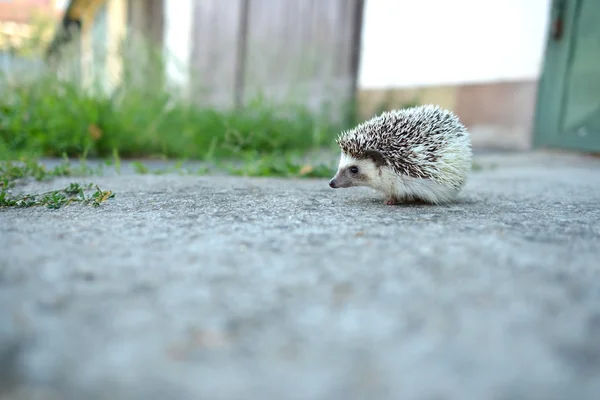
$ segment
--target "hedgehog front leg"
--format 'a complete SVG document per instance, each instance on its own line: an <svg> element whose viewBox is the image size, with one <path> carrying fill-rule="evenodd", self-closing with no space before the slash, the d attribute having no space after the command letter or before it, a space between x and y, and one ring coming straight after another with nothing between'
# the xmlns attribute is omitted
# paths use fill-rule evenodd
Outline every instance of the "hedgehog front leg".
<svg viewBox="0 0 600 400"><path fill-rule="evenodd" d="M387 197L384 203L386 205L396 205L400 204L400 200L398 198L394 196L389 196L391 197Z"/></svg>

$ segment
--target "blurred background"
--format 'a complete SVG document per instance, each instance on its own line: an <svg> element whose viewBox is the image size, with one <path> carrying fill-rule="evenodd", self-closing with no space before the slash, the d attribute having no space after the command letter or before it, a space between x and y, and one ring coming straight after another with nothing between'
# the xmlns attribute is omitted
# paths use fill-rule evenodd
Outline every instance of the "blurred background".
<svg viewBox="0 0 600 400"><path fill-rule="evenodd" d="M494 1L468 0L76 0L0 0L0 85L2 104L0 126L2 154L77 155L107 156L116 152L124 156L163 156L201 159L248 154L253 157L270 154L336 148L332 141L338 132L384 110L434 102L455 111L472 132L475 149L527 150L543 145L589 151L600 151L599 94L598 42L600 7L596 0L514 0Z"/></svg>

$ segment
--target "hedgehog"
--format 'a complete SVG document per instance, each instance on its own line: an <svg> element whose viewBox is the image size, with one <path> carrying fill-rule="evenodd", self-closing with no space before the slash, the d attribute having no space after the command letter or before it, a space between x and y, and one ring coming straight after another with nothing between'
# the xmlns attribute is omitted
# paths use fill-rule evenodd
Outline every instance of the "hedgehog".
<svg viewBox="0 0 600 400"><path fill-rule="evenodd" d="M466 184L467 176L472 166L472 154L470 137L466 128L452 112L436 105L429 104L384 112L362 123L350 130L342 131L335 141L342 150L337 171L328 184L333 189L366 186L384 194L384 204L395 205L405 202L418 202L438 205L453 202Z"/></svg>

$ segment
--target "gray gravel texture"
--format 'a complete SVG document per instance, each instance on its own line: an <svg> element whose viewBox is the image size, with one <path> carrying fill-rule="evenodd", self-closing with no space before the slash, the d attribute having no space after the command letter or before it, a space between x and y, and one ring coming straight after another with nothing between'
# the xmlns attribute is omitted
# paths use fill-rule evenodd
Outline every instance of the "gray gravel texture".
<svg viewBox="0 0 600 400"><path fill-rule="evenodd" d="M600 158L544 153L485 155L477 159L485 168L472 174L459 203L443 206L410 205L386 207L381 196L370 189L330 190L326 179L300 180L129 174L86 179L116 192L115 198L98 208L74 205L55 211L42 208L0 210L0 400L9 399L364 399L441 400L600 399ZM61 187L75 179L59 179L45 184L30 184L25 190L44 190Z"/></svg>

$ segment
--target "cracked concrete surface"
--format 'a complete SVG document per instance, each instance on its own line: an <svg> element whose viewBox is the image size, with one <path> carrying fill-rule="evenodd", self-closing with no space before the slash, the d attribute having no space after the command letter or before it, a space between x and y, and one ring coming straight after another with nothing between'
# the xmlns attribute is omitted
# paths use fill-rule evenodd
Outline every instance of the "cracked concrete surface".
<svg viewBox="0 0 600 400"><path fill-rule="evenodd" d="M115 198L98 208L73 205L57 210L40 209L0 209L0 400L9 399L416 399L545 399L600 399L600 158L544 153L480 155L482 170L473 173L459 203L446 206L413 205L392 207L383 205L381 196L368 189L331 190L326 181L214 177L132 175L96 177L77 181L93 181L116 192ZM46 190L62 186L76 179L58 179L48 183L27 185L26 190Z"/></svg>

